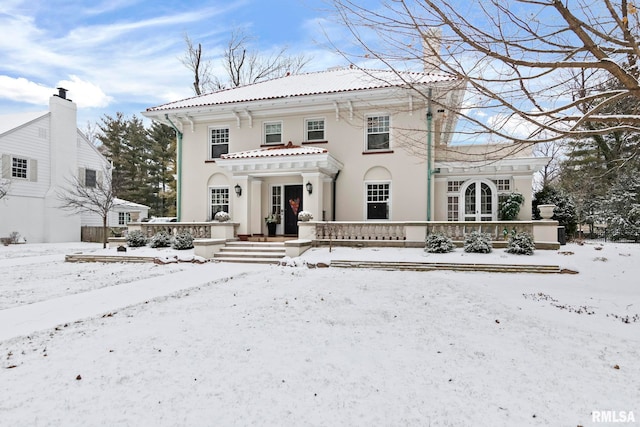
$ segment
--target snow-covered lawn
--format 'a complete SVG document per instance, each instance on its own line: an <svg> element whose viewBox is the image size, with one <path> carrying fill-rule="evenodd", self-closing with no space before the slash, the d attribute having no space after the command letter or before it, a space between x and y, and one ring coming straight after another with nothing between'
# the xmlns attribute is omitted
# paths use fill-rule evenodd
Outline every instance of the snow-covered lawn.
<svg viewBox="0 0 640 427"><path fill-rule="evenodd" d="M0 425L61 426L228 426L232 425L315 426L521 426L538 425L561 426L593 425L591 411L631 411L640 423L640 245L607 244L567 245L560 251L539 251L532 257L507 256L501 249L489 255L468 255L459 250L449 255L427 255L416 249L315 249L301 257L312 263L333 259L552 264L579 271L577 275L503 274L437 271L429 272L372 271L352 269L267 266L220 279L232 266L223 264L172 264L168 265L76 264L48 260L71 249L21 247L44 261L23 263L18 246L0 247L1 290L6 310L17 310L18 300L5 301L4 294L22 295L20 288L55 296L87 291L76 278L86 275L97 289L115 285L114 276L126 292L134 292L139 279L156 273L159 287L170 278L190 278L181 291L21 337L0 341ZM73 251L103 251L78 244Z"/></svg>

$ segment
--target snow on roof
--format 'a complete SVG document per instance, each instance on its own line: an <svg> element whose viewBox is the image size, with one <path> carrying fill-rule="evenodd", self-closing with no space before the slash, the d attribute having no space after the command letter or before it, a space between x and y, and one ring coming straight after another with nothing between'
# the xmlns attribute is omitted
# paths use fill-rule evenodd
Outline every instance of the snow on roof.
<svg viewBox="0 0 640 427"><path fill-rule="evenodd" d="M366 70L355 68L343 68L319 72L296 74L243 86L227 89L199 96L172 102L155 107L147 108L148 112L184 108L228 104L241 102L292 97L310 95L325 94L402 86L409 84L425 84L457 80L453 76L412 72L397 73L392 71L376 70Z"/></svg>
<svg viewBox="0 0 640 427"><path fill-rule="evenodd" d="M144 205L133 202L123 199L118 198L114 198L114 207L123 207L138 208L142 208L149 209L149 206Z"/></svg>
<svg viewBox="0 0 640 427"><path fill-rule="evenodd" d="M329 152L325 149L314 147L303 147L294 145L290 142L286 145L282 145L273 147L257 149L239 152L225 154L220 156L221 159L235 159L258 158L302 155L323 154Z"/></svg>
<svg viewBox="0 0 640 427"><path fill-rule="evenodd" d="M38 112L27 112L8 114L4 115L0 115L0 135L1 135L11 130L19 127L25 124L42 117L49 113L47 111L40 111Z"/></svg>

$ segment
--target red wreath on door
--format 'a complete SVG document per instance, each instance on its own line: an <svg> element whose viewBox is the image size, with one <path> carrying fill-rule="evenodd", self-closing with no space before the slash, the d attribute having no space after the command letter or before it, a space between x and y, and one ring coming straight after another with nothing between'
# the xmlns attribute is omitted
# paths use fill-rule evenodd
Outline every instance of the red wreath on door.
<svg viewBox="0 0 640 427"><path fill-rule="evenodd" d="M300 199L299 197L295 199L289 199L289 204L295 216L296 215L297 216L300 203Z"/></svg>

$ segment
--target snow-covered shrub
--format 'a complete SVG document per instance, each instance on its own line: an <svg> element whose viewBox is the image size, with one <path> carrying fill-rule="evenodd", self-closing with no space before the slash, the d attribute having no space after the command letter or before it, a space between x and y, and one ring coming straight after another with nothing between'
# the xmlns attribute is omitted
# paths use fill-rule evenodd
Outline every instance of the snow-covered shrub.
<svg viewBox="0 0 640 427"><path fill-rule="evenodd" d="M452 239L441 233L434 233L427 236L426 240L425 251L432 253L446 253L450 252L454 250L455 246Z"/></svg>
<svg viewBox="0 0 640 427"><path fill-rule="evenodd" d="M520 209L524 202L524 197L521 193L517 192L509 193L500 204L500 208L499 208L501 220L509 221L517 219Z"/></svg>
<svg viewBox="0 0 640 427"><path fill-rule="evenodd" d="M492 246L491 237L489 234L476 231L473 231L465 236L464 245L464 251L470 253L490 253L492 250Z"/></svg>
<svg viewBox="0 0 640 427"><path fill-rule="evenodd" d="M227 212L223 211L219 211L214 215L214 219L219 222L225 222L230 220L231 218L229 214Z"/></svg>
<svg viewBox="0 0 640 427"><path fill-rule="evenodd" d="M309 221L313 219L313 214L312 216L311 212L306 211L302 210L304 211L300 211L298 215L298 220L304 222L305 222Z"/></svg>
<svg viewBox="0 0 640 427"><path fill-rule="evenodd" d="M190 249L194 247L193 242L194 238L189 232L185 231L183 232L177 233L173 241L172 245L173 249L180 250Z"/></svg>
<svg viewBox="0 0 640 427"><path fill-rule="evenodd" d="M533 239L531 235L525 232L521 232L510 235L506 251L507 253L527 255L533 255L535 248L535 244Z"/></svg>
<svg viewBox="0 0 640 427"><path fill-rule="evenodd" d="M155 248L167 247L171 246L172 240L170 234L165 231L158 231L150 240L150 247Z"/></svg>
<svg viewBox="0 0 640 427"><path fill-rule="evenodd" d="M135 230L128 233L126 239L128 247L141 247L147 245L147 239L143 232L139 230Z"/></svg>

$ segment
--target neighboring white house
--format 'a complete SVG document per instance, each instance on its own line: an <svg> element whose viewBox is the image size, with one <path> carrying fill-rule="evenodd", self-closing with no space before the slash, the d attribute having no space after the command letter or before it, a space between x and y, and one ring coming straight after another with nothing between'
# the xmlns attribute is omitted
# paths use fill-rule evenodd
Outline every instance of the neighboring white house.
<svg viewBox="0 0 640 427"><path fill-rule="evenodd" d="M499 155L491 145L451 146L450 142L464 93L464 83L449 76L424 73L402 73L346 68L283 77L250 85L229 89L149 108L142 115L177 128L178 135L178 221L210 221L218 210L227 211L239 225L238 235L267 234L265 216L274 213L278 221L276 235L297 235L297 213L302 210L311 212L315 220L340 221L390 220L395 221L494 221L498 219L498 194L520 191L527 198L520 212L520 219L531 220L532 174L546 161L521 150L509 150L514 144L502 145Z"/></svg>
<svg viewBox="0 0 640 427"><path fill-rule="evenodd" d="M0 200L0 237L6 237L13 232L17 232L29 242L57 242L80 241L81 225L92 225L101 226L102 222L98 215L86 213L79 214L61 209L58 195L68 188L73 177L78 176L84 184L90 186L102 180L105 173L111 173L111 165L77 128L77 105L66 97L66 90L60 89L58 94L50 98L49 111L6 115L0 116L0 175L9 185L7 195ZM116 226L121 212L126 223L128 212L136 211L139 217L147 216L148 207L144 206L133 208L121 202L110 216L109 223Z"/></svg>

